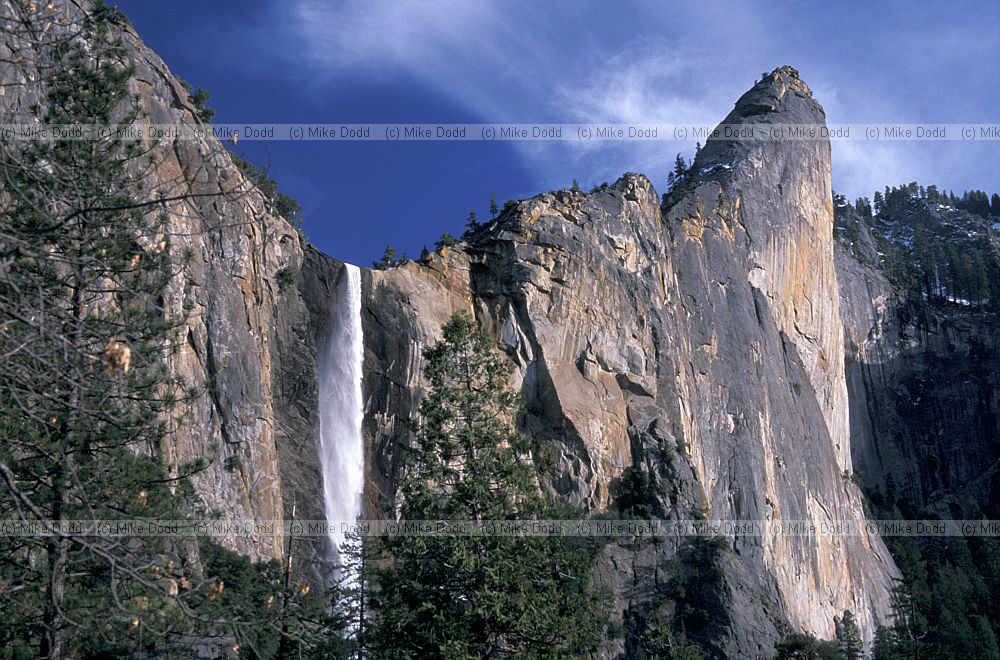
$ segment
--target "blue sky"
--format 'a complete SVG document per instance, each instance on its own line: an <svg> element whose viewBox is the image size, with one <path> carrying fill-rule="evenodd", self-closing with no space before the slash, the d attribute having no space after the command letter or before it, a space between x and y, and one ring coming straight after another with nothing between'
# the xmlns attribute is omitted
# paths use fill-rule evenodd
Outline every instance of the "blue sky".
<svg viewBox="0 0 1000 660"><path fill-rule="evenodd" d="M460 122L719 122L761 74L785 63L797 67L833 122L1000 122L1000 2L754 2L702 2L562 0L238 0L194 1L118 0L146 43L161 55L175 74L210 92L217 123ZM660 191L676 152L693 153L694 143L628 142L594 145L548 142L243 142L235 151L258 164L270 163L273 177L303 205L306 233L317 247L340 259L367 266L389 243L413 257L444 231L460 233L470 209L485 218L491 193L502 202L568 186L575 177L584 189L632 170L648 174ZM1000 143L899 142L876 145L854 141L834 143L834 188L852 197L913 180L957 191L974 188L1000 192Z"/></svg>

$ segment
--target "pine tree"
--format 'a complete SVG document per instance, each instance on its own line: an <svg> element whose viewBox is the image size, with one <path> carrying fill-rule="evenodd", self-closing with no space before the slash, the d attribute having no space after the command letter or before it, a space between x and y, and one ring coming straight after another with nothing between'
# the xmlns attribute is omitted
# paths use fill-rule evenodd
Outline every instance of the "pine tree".
<svg viewBox="0 0 1000 660"><path fill-rule="evenodd" d="M489 208L489 212L492 220L496 220L497 214L498 216L499 209L495 195L491 193Z"/></svg>
<svg viewBox="0 0 1000 660"><path fill-rule="evenodd" d="M677 153L675 159L674 167L667 177L668 192L677 186L686 177L688 170L688 166L682 154Z"/></svg>
<svg viewBox="0 0 1000 660"><path fill-rule="evenodd" d="M577 180L575 177L572 181L571 189L569 189L573 192L581 192L581 189Z"/></svg>
<svg viewBox="0 0 1000 660"><path fill-rule="evenodd" d="M864 645L858 628L854 620L853 614L849 611L845 611L842 617L835 622L836 636L838 646L842 660L859 660L863 657L864 649Z"/></svg>
<svg viewBox="0 0 1000 660"><path fill-rule="evenodd" d="M372 633L373 650L380 657L490 657L515 653L527 656L585 653L597 644L602 623L597 600L588 583L594 552L578 539L561 537L465 536L433 536L405 534L383 539L391 565L377 572L371 601L375 612ZM420 409L421 419L402 479L400 516L406 520L447 520L480 523L497 520L565 519L574 512L546 501L539 492L536 443L513 428L518 398L508 388L509 366L467 316L457 314L444 326L442 341L424 351L425 375L430 385Z"/></svg>
<svg viewBox="0 0 1000 660"><path fill-rule="evenodd" d="M0 536L0 647L6 657L184 657L194 643L255 646L277 637L265 600L280 584L277 562L257 565L192 534L103 536L84 528L108 521L180 521L204 514L188 478L206 465L202 458L184 466L165 463L161 450L181 422L175 404L201 394L168 369L168 359L177 349L188 306L170 305L170 284L186 264L178 249L174 257L167 205L188 195L170 196L150 185L158 159L143 143L112 132L101 137L0 143L0 485L0 519L58 522L60 531L50 535L25 534ZM127 87L134 70L118 33L126 26L125 17L98 1L85 11L75 7L25 15L22 35L44 87L33 114L42 125L132 125L143 113Z"/></svg>
<svg viewBox="0 0 1000 660"><path fill-rule="evenodd" d="M792 634L785 637L776 644L777 660L841 660L840 653L836 643L817 639L811 635L801 634Z"/></svg>
<svg viewBox="0 0 1000 660"><path fill-rule="evenodd" d="M948 292L953 298L957 298L967 292L967 285L965 255L959 256L953 245L949 244L945 246L945 258L948 265L947 276Z"/></svg>
<svg viewBox="0 0 1000 660"><path fill-rule="evenodd" d="M0 278L0 315L5 321L0 338L0 465L3 518L64 521L132 518L179 519L194 505L189 487L157 460L158 447L169 430L170 412L183 393L180 382L168 373L165 361L182 318L171 318L163 307L162 295L173 274L165 210L154 194L144 190L128 169L148 163L148 155L138 142L124 142L113 135L106 139L73 139L36 142L4 150L0 167L6 195L0 210L5 267ZM134 538L125 544L116 539L69 534L41 538L28 536L4 539L0 570L18 601L19 644L36 644L38 656L62 658L110 648L123 652L161 637L184 610L176 572L166 567L167 557L183 557L190 549L172 539ZM79 35L42 50L50 59L48 102L35 110L43 124L131 125L140 113L126 86L132 72L124 47L111 33L122 17L100 3L79 22Z"/></svg>
<svg viewBox="0 0 1000 660"><path fill-rule="evenodd" d="M467 238L473 235L481 228L481 224L478 220L475 212L470 210L466 224L466 230L463 235L463 238Z"/></svg>
<svg viewBox="0 0 1000 660"><path fill-rule="evenodd" d="M937 286L936 278L937 266L932 244L925 231L918 227L914 235L912 254L918 271L916 275L919 277L923 295L930 301L941 292L936 290Z"/></svg>
<svg viewBox="0 0 1000 660"><path fill-rule="evenodd" d="M873 218L871 201L866 197L861 197L856 199L855 204L855 209L859 215L869 223Z"/></svg>
<svg viewBox="0 0 1000 660"><path fill-rule="evenodd" d="M459 241L451 234L445 231L434 244L436 252L446 248L456 245Z"/></svg>
<svg viewBox="0 0 1000 660"><path fill-rule="evenodd" d="M882 216L886 209L885 204L885 197L881 191L875 191L873 201L874 211L876 216Z"/></svg>
<svg viewBox="0 0 1000 660"><path fill-rule="evenodd" d="M278 182L271 177L270 165L258 166L230 152L231 161L265 198L269 212L282 217L301 231L303 219L301 206L296 200L280 190Z"/></svg>
<svg viewBox="0 0 1000 660"><path fill-rule="evenodd" d="M975 615L971 617L973 630L972 641L976 648L976 652L985 660L1000 660L1000 644L998 641L992 625L987 617L982 615Z"/></svg>
<svg viewBox="0 0 1000 660"><path fill-rule="evenodd" d="M874 660L903 660L904 656L898 651L898 641L895 636L893 628L885 626L879 626L876 632L873 644L872 652Z"/></svg>
<svg viewBox="0 0 1000 660"><path fill-rule="evenodd" d="M344 618L346 635L356 648L363 648L367 637L367 628L369 616L368 597L368 587L373 559L371 552L371 548L362 532L363 523L360 519L353 532L347 534L345 544L340 550L341 564L338 570L336 588L333 593L331 610Z"/></svg>
<svg viewBox="0 0 1000 660"><path fill-rule="evenodd" d="M990 297L991 293L989 276L986 263L981 252L975 250L969 257L968 275L970 284L970 301L979 306L988 301Z"/></svg>
<svg viewBox="0 0 1000 660"><path fill-rule="evenodd" d="M918 591L919 586L915 586L904 581L897 584L892 591L892 608L893 622L891 638L893 642L895 652L905 657L911 657L922 655L923 641L926 635L927 620L924 612L923 599ZM913 582L911 576L908 581Z"/></svg>
<svg viewBox="0 0 1000 660"><path fill-rule="evenodd" d="M381 258L381 259L372 262L374 270L384 270L396 266L400 262L392 245L387 245Z"/></svg>
<svg viewBox="0 0 1000 660"><path fill-rule="evenodd" d="M340 658L346 659L367 657L370 615L369 608L369 584L373 563L377 561L365 532L364 521L359 519L347 535L344 543L338 550L340 562L334 572L332 581L326 590L326 607L309 618L310 622L319 624L306 629L303 634L306 657L319 659Z"/></svg>
<svg viewBox="0 0 1000 660"><path fill-rule="evenodd" d="M655 499L655 490L648 472L640 467L631 466L623 472L620 480L616 497L619 510L623 513L633 518L649 518L651 514L650 508Z"/></svg>
<svg viewBox="0 0 1000 660"><path fill-rule="evenodd" d="M207 107L206 105L210 98L209 93L204 89L199 86L192 95L191 98L192 103L197 107L199 118L206 123L210 123L215 114L215 110Z"/></svg>

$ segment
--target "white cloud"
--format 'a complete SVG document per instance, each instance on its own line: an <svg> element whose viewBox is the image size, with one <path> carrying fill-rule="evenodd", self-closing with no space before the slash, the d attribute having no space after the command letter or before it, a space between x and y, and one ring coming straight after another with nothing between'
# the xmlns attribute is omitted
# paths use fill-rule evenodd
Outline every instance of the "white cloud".
<svg viewBox="0 0 1000 660"><path fill-rule="evenodd" d="M980 58L984 73L997 73L995 28L964 44L962 32L930 24L906 30L884 30L885 22L853 25L854 35L829 33L822 18L808 12L732 2L693 4L644 1L613 7L590 2L529 3L525 0L429 0L421 3L398 0L296 0L287 6L293 38L301 43L309 75L328 85L360 76L414 79L459 104L484 121L619 122L719 122L761 71L786 63L798 67L826 108L829 121L951 121L956 114L983 113L989 94L974 87L960 98L941 101L951 79L970 86L979 74L967 60ZM870 194L873 189L914 179L959 187L962 176L972 184L989 188L988 176L997 177L999 165L969 162L969 154L990 157L982 151L923 143L870 144L840 141L833 146L836 189L851 196ZM584 184L613 178L625 170L640 170L659 183L677 151L691 152L693 145L668 142L632 142L594 145L528 142L515 144L516 151L542 181L558 185L575 176ZM906 47L923 36L933 37L947 52L914 51ZM934 79L919 81L920 60L926 60ZM860 54L867 49L873 53L869 62Z"/></svg>
<svg viewBox="0 0 1000 660"><path fill-rule="evenodd" d="M293 31L305 46L310 72L326 76L402 76L418 80L480 114L499 113L512 105L511 100L537 94L550 73L540 27L545 23L531 21L531 15L539 13L529 5L517 2L450 0L429 0L425 2L406 2L398 0L297 0L291 10Z"/></svg>
<svg viewBox="0 0 1000 660"><path fill-rule="evenodd" d="M494 16L491 5L485 2L465 2L458 0L434 0L424 3L394 2L390 0L348 0L337 2L326 0L302 0L292 4L291 11L295 28L302 36L311 56L330 67L375 69L386 66L413 67L441 64L447 52L455 50L468 34L481 32Z"/></svg>

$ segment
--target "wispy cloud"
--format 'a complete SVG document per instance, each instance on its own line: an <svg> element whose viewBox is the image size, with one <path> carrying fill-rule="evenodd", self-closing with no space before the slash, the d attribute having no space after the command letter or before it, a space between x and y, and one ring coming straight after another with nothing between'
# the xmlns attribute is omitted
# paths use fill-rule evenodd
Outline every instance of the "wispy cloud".
<svg viewBox="0 0 1000 660"><path fill-rule="evenodd" d="M347 0L336 2L321 0L301 0L292 3L291 15L294 26L300 33L311 56L328 66L338 69L349 68L370 71L390 66L417 68L442 64L448 52L458 50L470 34L482 33L494 17L493 8L489 3L472 3L455 0L437 0L425 3L394 2L385 0Z"/></svg>
<svg viewBox="0 0 1000 660"><path fill-rule="evenodd" d="M418 80L481 113L498 112L510 105L509 93L538 90L548 73L545 52L534 39L539 33L534 27L523 28L519 22L537 12L528 3L454 0L431 0L419 3L390 0L299 0L291 4L292 27L304 46L311 65L310 70L326 76L405 77Z"/></svg>
<svg viewBox="0 0 1000 660"><path fill-rule="evenodd" d="M998 28L986 18L999 18L1000 11L983 7L988 17L963 16L958 26L930 20L923 9L910 7L902 20L899 9L877 9L864 2L843 12L856 18L831 32L823 16L796 3L783 9L743 2L687 3L638 2L614 6L589 1L534 3L518 0L437 0L415 3L392 0L294 0L282 10L318 84L338 84L361 77L406 78L449 98L483 121L693 122L714 124L761 72L786 63L799 67L826 108L830 122L995 119L997 92L983 89L998 79ZM855 141L834 144L835 187L852 196L907 179L969 181L966 185L986 187L1000 178L1000 164L966 162L964 156L983 157L983 149L915 143L871 145ZM655 175L665 171L677 150L692 150L691 144L629 142L589 146L542 143L519 143L516 150L543 180L611 178L624 169L639 169ZM905 30L886 29L901 19Z"/></svg>

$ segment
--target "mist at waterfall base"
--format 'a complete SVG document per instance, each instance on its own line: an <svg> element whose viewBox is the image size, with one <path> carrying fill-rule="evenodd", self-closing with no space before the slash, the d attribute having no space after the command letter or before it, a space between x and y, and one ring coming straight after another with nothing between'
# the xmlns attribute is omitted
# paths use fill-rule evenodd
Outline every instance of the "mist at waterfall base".
<svg viewBox="0 0 1000 660"><path fill-rule="evenodd" d="M363 337L361 323L361 294L360 271L356 266L345 264L338 278L335 299L330 302L336 308L328 344L319 358L319 460L323 480L325 513L330 527L331 557L334 567L341 565L340 551L344 546L345 539L344 526L353 524L360 513L364 480L364 456L362 436L363 411L362 388Z"/></svg>

